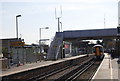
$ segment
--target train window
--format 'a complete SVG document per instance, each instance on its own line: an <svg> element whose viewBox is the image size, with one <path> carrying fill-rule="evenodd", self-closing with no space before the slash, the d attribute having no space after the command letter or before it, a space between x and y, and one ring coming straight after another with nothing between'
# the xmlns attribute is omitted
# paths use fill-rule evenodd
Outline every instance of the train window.
<svg viewBox="0 0 120 81"><path fill-rule="evenodd" d="M103 52L103 48L100 47L100 52Z"/></svg>
<svg viewBox="0 0 120 81"><path fill-rule="evenodd" d="M96 51L95 47L93 50L93 53L97 52Z"/></svg>

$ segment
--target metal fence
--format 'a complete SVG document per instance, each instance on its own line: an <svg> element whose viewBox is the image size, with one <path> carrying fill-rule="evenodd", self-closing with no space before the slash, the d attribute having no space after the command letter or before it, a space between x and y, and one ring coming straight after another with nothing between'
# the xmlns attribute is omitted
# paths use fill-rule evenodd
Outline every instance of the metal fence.
<svg viewBox="0 0 120 81"><path fill-rule="evenodd" d="M40 48L28 48L20 47L18 48L11 48L11 53L12 51L11 56L11 64L16 64L21 63L25 64L23 63L30 63L39 61L44 60L45 60L43 56L45 56L45 54L40 54L39 49Z"/></svg>

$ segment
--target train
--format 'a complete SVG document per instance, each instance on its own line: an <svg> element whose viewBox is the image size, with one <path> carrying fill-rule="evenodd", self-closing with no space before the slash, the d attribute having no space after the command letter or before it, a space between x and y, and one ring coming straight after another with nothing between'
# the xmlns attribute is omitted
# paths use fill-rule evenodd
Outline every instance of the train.
<svg viewBox="0 0 120 81"><path fill-rule="evenodd" d="M104 57L104 49L102 45L95 45L93 46L93 50L94 58L97 60L102 60Z"/></svg>

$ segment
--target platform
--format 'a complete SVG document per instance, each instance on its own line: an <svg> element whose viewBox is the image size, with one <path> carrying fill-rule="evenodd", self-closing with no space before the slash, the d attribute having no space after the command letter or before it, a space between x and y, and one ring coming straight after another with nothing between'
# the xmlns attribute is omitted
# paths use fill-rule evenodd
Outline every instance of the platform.
<svg viewBox="0 0 120 81"><path fill-rule="evenodd" d="M118 59L116 58L111 60L111 58L109 54L107 53L105 53L105 56L102 62L96 72L92 79L92 81L105 81L103 80L107 81L105 80L110 81L120 81L120 79L118 78L120 78L119 74L120 76L119 71L120 73L120 66L117 62Z"/></svg>
<svg viewBox="0 0 120 81"><path fill-rule="evenodd" d="M35 63L27 64L26 64L22 66L17 67L13 67L10 69L4 71L0 71L0 77L1 77L13 74L25 71L34 69L42 67L51 65L57 63L59 63L65 61L74 59L82 57L87 55L78 55L80 56L75 56L67 58L65 58L55 61L44 61Z"/></svg>

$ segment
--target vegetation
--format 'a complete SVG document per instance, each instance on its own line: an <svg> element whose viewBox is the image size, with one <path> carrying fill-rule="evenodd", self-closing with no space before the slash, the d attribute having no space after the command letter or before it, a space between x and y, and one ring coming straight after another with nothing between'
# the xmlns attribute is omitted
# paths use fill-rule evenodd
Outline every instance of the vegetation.
<svg viewBox="0 0 120 81"><path fill-rule="evenodd" d="M3 47L2 49L3 57L8 57L8 49Z"/></svg>

